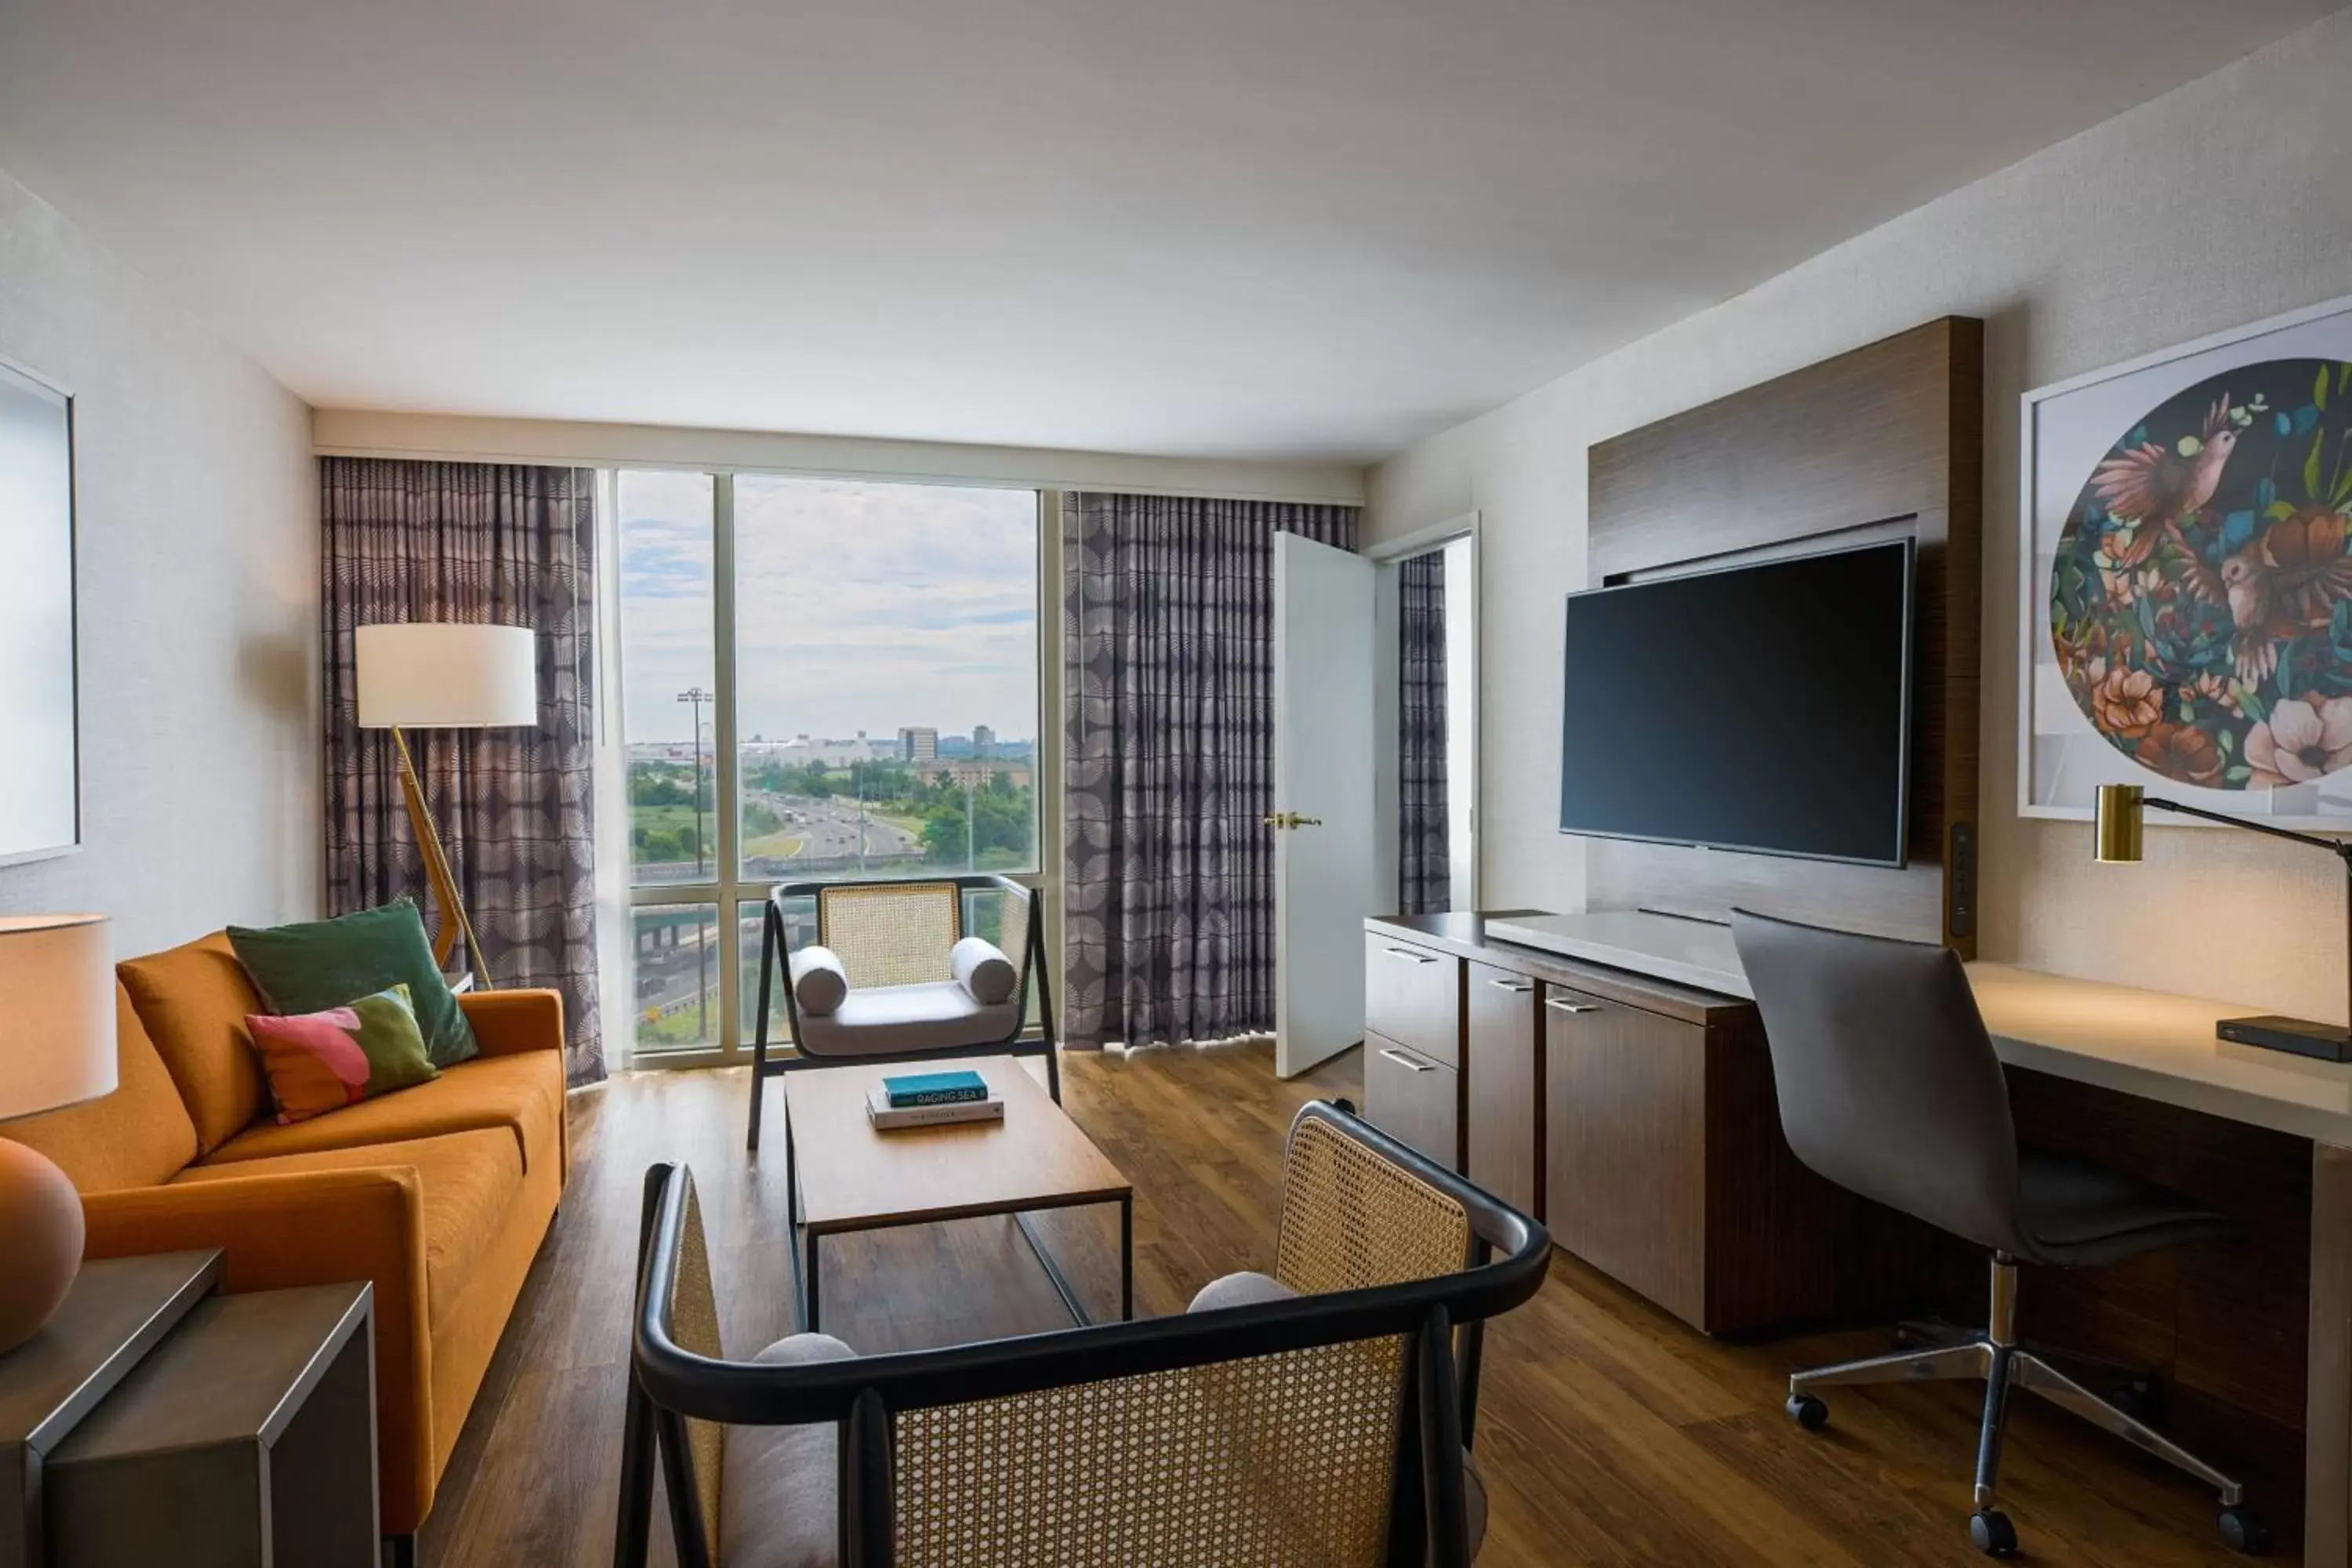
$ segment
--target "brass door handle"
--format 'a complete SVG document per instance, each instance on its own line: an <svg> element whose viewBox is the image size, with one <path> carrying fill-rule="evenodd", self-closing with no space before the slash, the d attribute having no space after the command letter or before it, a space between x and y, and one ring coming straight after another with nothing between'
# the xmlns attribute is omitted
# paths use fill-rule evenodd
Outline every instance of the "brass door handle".
<svg viewBox="0 0 2352 1568"><path fill-rule="evenodd" d="M1323 826L1320 818L1303 816L1295 812L1278 812L1265 816L1261 819L1264 825L1278 830Z"/></svg>

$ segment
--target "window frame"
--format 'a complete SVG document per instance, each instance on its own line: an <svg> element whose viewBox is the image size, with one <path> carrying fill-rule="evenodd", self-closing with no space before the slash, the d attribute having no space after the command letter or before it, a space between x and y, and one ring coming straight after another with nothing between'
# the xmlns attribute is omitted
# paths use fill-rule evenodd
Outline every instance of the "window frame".
<svg viewBox="0 0 2352 1568"><path fill-rule="evenodd" d="M1046 947L1053 977L1061 974L1062 885L1062 734L1050 717L1064 710L1060 613L1062 493L1055 488L1011 480L919 478L743 465L626 463L608 467L618 541L620 476L631 472L693 472L712 478L713 721L715 850L710 879L689 882L640 883L628 846L630 825L625 785L621 810L602 816L621 842L627 909L683 905L715 905L719 950L717 1044L673 1050L639 1050L635 1044L635 941L624 944L631 972L622 982L630 996L626 1058L631 1068L689 1068L744 1065L752 1058L752 1037L747 1033L740 916L744 904L762 908L774 881L745 879L740 848L740 762L737 707L736 478L745 474L939 488L1021 490L1035 496L1037 710L1032 774L1036 810L1037 868L1003 875L1039 892L1045 907ZM620 741L622 778L627 777L626 675L628 645L616 551L613 569L604 576L614 586L616 689L610 710Z"/></svg>

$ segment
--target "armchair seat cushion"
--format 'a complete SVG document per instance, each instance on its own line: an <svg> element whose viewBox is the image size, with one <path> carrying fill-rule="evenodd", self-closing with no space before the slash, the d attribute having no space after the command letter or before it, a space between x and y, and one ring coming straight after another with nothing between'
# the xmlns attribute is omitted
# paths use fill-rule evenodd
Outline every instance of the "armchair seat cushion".
<svg viewBox="0 0 2352 1568"><path fill-rule="evenodd" d="M733 1426L726 1429L721 1460L718 1568L834 1568L837 1562L838 1428L830 1423L798 1426ZM796 1333L766 1347L751 1359L759 1363L795 1364L852 1358L856 1352L841 1340L820 1333Z"/></svg>
<svg viewBox="0 0 2352 1568"><path fill-rule="evenodd" d="M1015 1033L1021 1021L1018 1005L1009 1002L992 1005L981 1004L957 982L950 980L910 984L851 988L835 1012L827 1016L802 1016L800 1047L811 1055L842 1057L986 1046L1004 1041Z"/></svg>

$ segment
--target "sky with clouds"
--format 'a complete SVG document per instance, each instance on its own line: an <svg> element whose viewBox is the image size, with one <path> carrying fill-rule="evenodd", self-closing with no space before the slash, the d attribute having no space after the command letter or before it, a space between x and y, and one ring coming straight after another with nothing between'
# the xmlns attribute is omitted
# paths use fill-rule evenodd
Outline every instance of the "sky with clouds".
<svg viewBox="0 0 2352 1568"><path fill-rule="evenodd" d="M889 735L910 724L962 735L985 723L1007 739L1033 739L1037 730L1037 509L1034 491L745 475L736 478L739 732L740 737ZM689 473L627 472L619 482L625 722L631 742L686 741L691 720L677 692L713 685L712 479Z"/></svg>

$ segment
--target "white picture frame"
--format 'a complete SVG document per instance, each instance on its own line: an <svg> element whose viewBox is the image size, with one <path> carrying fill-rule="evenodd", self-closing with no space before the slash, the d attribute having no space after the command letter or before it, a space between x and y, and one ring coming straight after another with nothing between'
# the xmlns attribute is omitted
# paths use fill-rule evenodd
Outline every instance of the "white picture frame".
<svg viewBox="0 0 2352 1568"><path fill-rule="evenodd" d="M26 366L0 358L0 868L75 853L82 845L73 396Z"/></svg>
<svg viewBox="0 0 2352 1568"><path fill-rule="evenodd" d="M2239 327L2027 392L2021 397L2018 805L2028 818L2088 821L2097 784L2133 783L2170 799L2252 820L2302 829L2352 831L2352 766L2329 766L2314 777L2286 779L2251 765L2252 722L2221 742L2219 775L2197 764L2189 776L2214 778L2219 787L2200 787L2158 751L2168 772L2142 765L2129 726L2079 689L2089 670L2110 668L2077 638L2064 659L2053 635L2053 573L2090 529L2124 542L2094 557L2112 601L2135 592L2109 564L2162 530L2084 500L2098 490L2095 471L2144 447L2194 458L2193 435L2131 445L2131 437L2168 437L2169 426L2151 431L2145 425L2170 406L2174 424L2187 406L2220 409L2222 398L2206 403L2209 382L2237 399L2226 378L2240 371L2252 382L2278 378L2277 361L2352 362L2352 295ZM2189 556L2204 558L2200 610L2239 647L2231 592L2221 570L2243 555L2260 565L2270 522L2256 513L2255 536L2243 536L2242 510L2221 515L2218 491L2213 508L2182 514L2199 521L2157 541L2139 572L2190 573ZM2200 646L2216 663L2199 675L2200 687L2158 683L2165 715L2150 731L2183 729L2165 721L2195 713L2214 721L2208 675L2220 681L2221 703L2245 702L2252 714L2267 688L2241 679L2242 658L2259 669L2266 637L2245 637L2246 650L2223 655L2209 636ZM2295 420L2295 410L2249 408L2233 401L2221 414L2225 426L2247 430L2252 418ZM2352 405L2352 387L2310 435L2332 437ZM2276 448L2303 437L2262 429L2276 478ZM2334 695L2288 687L2289 699L2316 708ZM2180 664L2149 656L2145 663L2175 675ZM2331 455L2327 489L2346 472ZM2137 602L2114 602L2112 614L2139 610ZM2243 482L2225 466L2220 470L2226 486ZM2352 680L2350 667L2328 676ZM2263 757L2277 752L2275 733Z"/></svg>

